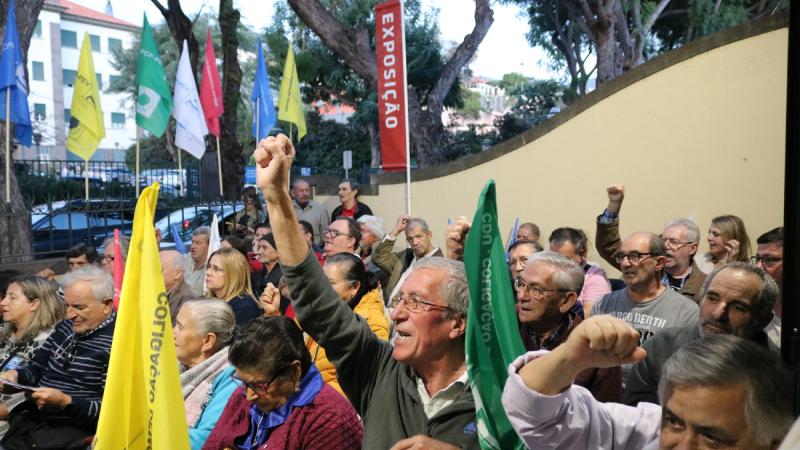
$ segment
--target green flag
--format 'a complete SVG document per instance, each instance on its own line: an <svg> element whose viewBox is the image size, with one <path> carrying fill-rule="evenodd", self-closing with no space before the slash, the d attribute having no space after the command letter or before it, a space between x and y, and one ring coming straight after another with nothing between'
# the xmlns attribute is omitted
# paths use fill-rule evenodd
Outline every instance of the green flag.
<svg viewBox="0 0 800 450"><path fill-rule="evenodd" d="M466 354L468 375L475 401L479 441L482 449L504 450L524 447L510 424L501 402L501 394L507 378L507 367L515 358L523 353L524 349L519 332L513 293L498 225L494 180L489 180L480 196L477 209L465 245L464 260L471 300L469 307L466 335Z"/></svg>
<svg viewBox="0 0 800 450"><path fill-rule="evenodd" d="M137 125L147 130L157 137L162 136L167 126L172 108L172 98L152 31L145 14L143 22L142 37L138 57L136 82L138 87L137 97L136 118Z"/></svg>

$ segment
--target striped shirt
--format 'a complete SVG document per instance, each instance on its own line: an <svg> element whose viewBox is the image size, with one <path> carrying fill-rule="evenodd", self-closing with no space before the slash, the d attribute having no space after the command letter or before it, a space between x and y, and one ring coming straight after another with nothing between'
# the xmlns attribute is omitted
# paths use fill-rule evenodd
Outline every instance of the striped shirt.
<svg viewBox="0 0 800 450"><path fill-rule="evenodd" d="M92 331L78 336L73 330L71 320L65 320L59 323L44 344L34 355L27 367L18 370L18 383L25 385L58 389L72 398L72 403L63 410L43 410L45 416L55 422L68 422L70 425L96 427L105 384L115 323L116 313L112 315Z"/></svg>

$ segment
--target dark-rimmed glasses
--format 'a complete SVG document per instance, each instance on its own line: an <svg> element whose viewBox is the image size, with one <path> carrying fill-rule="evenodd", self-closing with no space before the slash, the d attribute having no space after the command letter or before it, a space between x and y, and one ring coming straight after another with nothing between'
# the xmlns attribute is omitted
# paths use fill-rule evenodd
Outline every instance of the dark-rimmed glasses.
<svg viewBox="0 0 800 450"><path fill-rule="evenodd" d="M629 253L618 253L614 255L614 259L618 264L622 264L622 263L626 257L631 264L637 264L651 256L658 256L658 254L651 252L638 252L634 251Z"/></svg>
<svg viewBox="0 0 800 450"><path fill-rule="evenodd" d="M783 257L761 256L756 255L750 258L752 264L757 265L759 261L766 267L771 267L783 261Z"/></svg>
<svg viewBox="0 0 800 450"><path fill-rule="evenodd" d="M266 393L270 385L280 376L282 371L278 371L269 381L265 382L248 382L241 379L235 372L231 373L230 378L236 382L240 383L242 385L247 389L249 389L258 394L262 395Z"/></svg>

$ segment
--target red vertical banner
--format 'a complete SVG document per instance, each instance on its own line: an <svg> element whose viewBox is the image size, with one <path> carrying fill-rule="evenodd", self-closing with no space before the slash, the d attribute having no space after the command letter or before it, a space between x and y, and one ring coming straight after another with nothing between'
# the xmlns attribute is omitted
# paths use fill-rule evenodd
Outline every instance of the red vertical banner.
<svg viewBox="0 0 800 450"><path fill-rule="evenodd" d="M376 23L377 53L378 93L382 170L388 172L405 170L408 143L408 120L405 46L402 2L398 0L390 0L376 5L375 9Z"/></svg>

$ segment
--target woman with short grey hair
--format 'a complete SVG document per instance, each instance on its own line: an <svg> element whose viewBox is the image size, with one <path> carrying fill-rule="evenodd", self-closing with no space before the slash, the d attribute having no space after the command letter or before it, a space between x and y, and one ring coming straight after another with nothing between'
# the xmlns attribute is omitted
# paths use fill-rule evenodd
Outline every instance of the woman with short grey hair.
<svg viewBox="0 0 800 450"><path fill-rule="evenodd" d="M235 327L235 318L232 308L225 302L218 299L203 299L185 302L177 314L173 331L177 356L181 366L181 383L191 446L193 450L201 449L223 411L229 398L238 385L231 378L234 369L228 364L228 348L233 338Z"/></svg>

